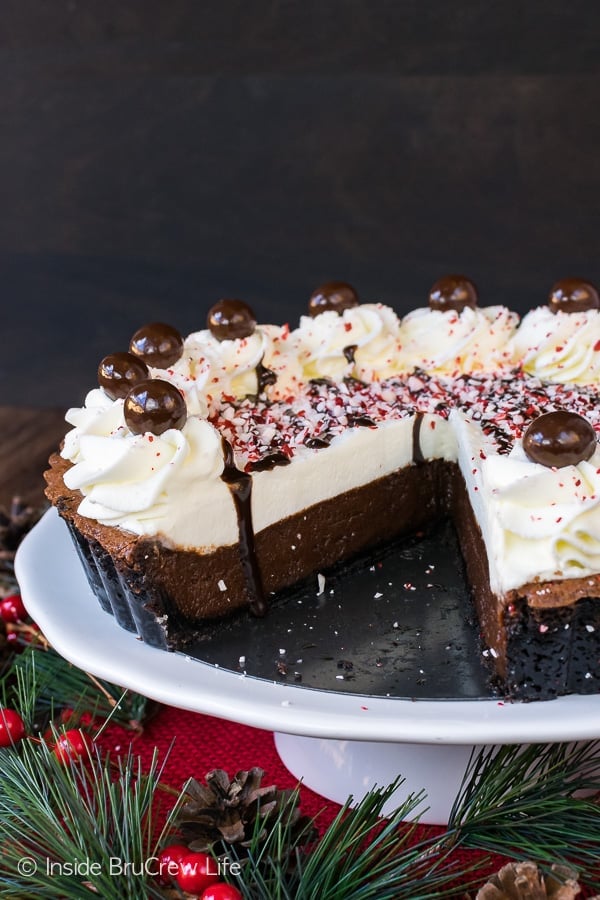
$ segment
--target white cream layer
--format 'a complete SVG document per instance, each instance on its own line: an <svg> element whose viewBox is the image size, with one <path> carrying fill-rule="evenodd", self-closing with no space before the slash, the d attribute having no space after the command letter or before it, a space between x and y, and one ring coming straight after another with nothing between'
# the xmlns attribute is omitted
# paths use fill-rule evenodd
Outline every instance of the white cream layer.
<svg viewBox="0 0 600 900"><path fill-rule="evenodd" d="M75 429L67 435L63 455L75 464L65 475L66 486L83 492L80 514L138 534L158 536L168 544L204 552L238 542L238 523L230 491L220 477L223 467L220 436L207 421L190 416L182 431L170 430L159 436L131 434L122 420L122 401L110 402L101 391L91 391L85 408L68 413ZM420 430L420 444L424 457L458 460L488 553L491 588L499 594L529 582L590 575L600 571L600 450L589 461L555 470L530 462L518 441L509 455L498 455L490 439L462 413L453 410L448 420L425 414ZM376 428L352 428L335 438L329 447L319 450L300 449L289 465L253 474L252 519L257 532L308 507L365 484L412 463L414 418L410 417L382 423Z"/></svg>
<svg viewBox="0 0 600 900"><path fill-rule="evenodd" d="M410 416L399 420L383 422L376 428L363 427L350 429L333 439L329 447L318 450L304 449L298 452L289 465L253 474L252 507L254 530L260 531L284 518L385 476L412 463L412 449L414 417ZM447 421L425 414L421 428L423 453L426 458L454 459L454 447ZM432 429L429 424L435 419L437 428Z"/></svg>
<svg viewBox="0 0 600 900"><path fill-rule="evenodd" d="M190 417L181 431L172 428L160 436L131 434L123 422L122 401L111 402L100 390L88 394L89 407L69 411L68 419L77 426L67 435L63 456L75 464L65 475L65 484L85 495L77 512L106 525L118 526L139 535L157 535L169 545L204 552L238 542L237 517L229 489L220 477L224 467L219 433L206 420ZM300 448L289 465L253 474L252 503L253 526L256 532L309 507L380 478L412 463L413 417L383 423L377 428L352 428L333 439L329 447L319 450ZM426 415L421 428L423 454L427 457L454 458L453 441L446 421ZM101 421L108 426L103 434Z"/></svg>

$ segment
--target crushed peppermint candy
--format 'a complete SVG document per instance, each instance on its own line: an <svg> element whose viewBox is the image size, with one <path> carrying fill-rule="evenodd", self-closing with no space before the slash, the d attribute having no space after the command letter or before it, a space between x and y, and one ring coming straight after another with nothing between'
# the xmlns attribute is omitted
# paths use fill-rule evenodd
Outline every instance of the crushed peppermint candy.
<svg viewBox="0 0 600 900"><path fill-rule="evenodd" d="M318 451L349 429L360 427L377 428L381 423L412 417L419 413L447 418L452 409L458 409L468 418L478 423L490 442L490 448L502 455L509 453L530 422L542 413L566 408L585 417L600 433L600 409L598 390L594 385L578 386L544 382L518 368L501 374L464 374L453 377L429 375L422 371L367 384L350 377L336 384L328 379L318 379L300 387L293 400L271 400L263 396L238 399L225 395L211 410L209 420L230 443L247 472L264 465L286 465L300 452Z"/></svg>

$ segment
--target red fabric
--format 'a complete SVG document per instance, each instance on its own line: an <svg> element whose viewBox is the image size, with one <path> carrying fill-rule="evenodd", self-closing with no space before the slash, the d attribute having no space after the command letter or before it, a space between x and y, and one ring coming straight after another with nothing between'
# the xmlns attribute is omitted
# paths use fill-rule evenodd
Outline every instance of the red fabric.
<svg viewBox="0 0 600 900"><path fill-rule="evenodd" d="M178 790L190 776L202 780L211 769L220 768L232 775L237 771L259 766L265 771L264 784L287 788L297 787L297 779L288 772L279 757L271 733L243 725L170 707L163 707L155 718L149 722L143 735L135 739L134 748L147 766L150 762L154 748L158 748L161 760L166 756L173 741L162 780ZM303 813L311 816L320 813L317 824L321 833L338 811L340 806L325 799L306 787L301 786L301 808ZM103 737L102 746L113 754L123 751L131 739L130 733L118 728L110 728ZM415 841L440 833L442 829L432 826L422 826L417 829ZM472 852L457 851L456 860L473 862L484 855ZM492 857L485 871L491 874L507 861L499 857ZM458 888L456 897L463 897L463 892Z"/></svg>

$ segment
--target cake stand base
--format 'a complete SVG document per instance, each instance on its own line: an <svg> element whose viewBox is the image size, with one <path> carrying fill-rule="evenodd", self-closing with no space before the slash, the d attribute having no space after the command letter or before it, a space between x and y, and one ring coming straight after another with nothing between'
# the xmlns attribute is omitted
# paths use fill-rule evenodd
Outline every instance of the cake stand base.
<svg viewBox="0 0 600 900"><path fill-rule="evenodd" d="M312 738L275 732L275 744L280 757L287 769L305 785L324 797L341 805L352 795L354 803L358 803L374 786L385 787L401 776L405 779L384 807L383 814L389 814L399 807L409 795L424 790L427 795L412 814L411 818L418 816L421 823L443 825L447 824L451 809L457 795L472 752L480 746L394 743Z"/></svg>

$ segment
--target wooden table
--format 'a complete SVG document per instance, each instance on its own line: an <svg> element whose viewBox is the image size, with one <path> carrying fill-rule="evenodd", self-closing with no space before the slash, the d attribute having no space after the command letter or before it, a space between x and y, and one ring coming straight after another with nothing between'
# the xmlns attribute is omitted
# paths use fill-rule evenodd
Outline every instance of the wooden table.
<svg viewBox="0 0 600 900"><path fill-rule="evenodd" d="M39 506L44 502L44 484L43 475L50 453L57 448L68 427L64 420L64 409L40 409L0 406L0 506L8 506L13 496L17 495L30 505Z"/></svg>

